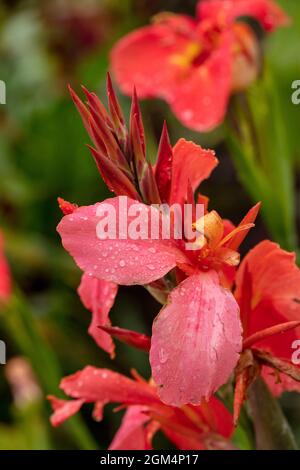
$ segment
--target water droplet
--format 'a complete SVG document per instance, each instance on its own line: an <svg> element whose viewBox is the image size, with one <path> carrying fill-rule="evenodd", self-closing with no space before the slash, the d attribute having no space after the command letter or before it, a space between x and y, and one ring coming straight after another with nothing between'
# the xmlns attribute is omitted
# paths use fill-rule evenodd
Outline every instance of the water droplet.
<svg viewBox="0 0 300 470"><path fill-rule="evenodd" d="M164 364L167 360L168 357L164 349L162 347L159 352L159 359L161 364Z"/></svg>
<svg viewBox="0 0 300 470"><path fill-rule="evenodd" d="M126 264L124 260L121 260L119 263L120 267L125 267L125 263Z"/></svg>
<svg viewBox="0 0 300 470"><path fill-rule="evenodd" d="M146 266L149 270L153 270L151 271L155 270L155 266L153 265L148 265Z"/></svg>

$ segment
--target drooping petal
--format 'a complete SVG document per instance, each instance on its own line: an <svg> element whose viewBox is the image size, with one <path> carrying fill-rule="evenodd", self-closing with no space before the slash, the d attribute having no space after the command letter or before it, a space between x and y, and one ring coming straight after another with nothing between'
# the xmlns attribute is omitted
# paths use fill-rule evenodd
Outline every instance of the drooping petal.
<svg viewBox="0 0 300 470"><path fill-rule="evenodd" d="M185 202L187 189L189 182L194 192L202 181L208 178L213 170L217 166L218 162L213 151L203 149L199 146L191 142L181 138L174 147L173 152L172 179L170 199L170 204L177 203L181 203Z"/></svg>
<svg viewBox="0 0 300 470"><path fill-rule="evenodd" d="M120 427L115 435L111 444L110 445L109 450L152 450L151 441L149 442L146 423L151 419L147 415L148 408L143 406L130 406L124 416Z"/></svg>
<svg viewBox="0 0 300 470"><path fill-rule="evenodd" d="M113 357L114 355L114 345L110 335L106 332L100 329L99 326L110 325L109 314L117 293L118 287L115 283L97 279L97 278L90 276L85 272L82 277L80 285L78 289L78 293L84 306L92 312L92 320L88 332L94 339L98 345Z"/></svg>
<svg viewBox="0 0 300 470"><path fill-rule="evenodd" d="M295 254L284 251L278 245L266 240L257 245L254 249L249 252L242 262L237 274L236 285L237 285L236 296L239 303L243 302L245 287L243 280L247 270L251 280L252 288L251 310L255 310L261 303L268 302L267 308L277 313L281 318L275 319L279 322L298 320L300 316L300 271L295 262ZM276 323L270 324L268 320L261 329L271 326ZM251 329L251 334L258 330ZM262 315L263 310L259 309ZM265 314L266 321L268 316Z"/></svg>
<svg viewBox="0 0 300 470"><path fill-rule="evenodd" d="M203 399L207 399L222 385L227 381L237 362L242 345L241 328L239 317L239 308L231 293L219 285L218 275L213 271L201 273L191 276L181 283L170 295L170 302L160 313L154 322L150 358L153 377L158 386L160 398L167 404L178 406L188 403L199 404Z"/></svg>
<svg viewBox="0 0 300 470"><path fill-rule="evenodd" d="M66 420L78 412L85 401L84 399L66 400L60 399L56 397L52 396L48 396L48 400L49 400L53 409L53 413L50 419L52 426L58 426Z"/></svg>
<svg viewBox="0 0 300 470"><path fill-rule="evenodd" d="M198 7L198 16L200 20L209 19L213 21L220 22L220 25L232 22L239 17L245 16L249 16L259 21L266 31L272 31L278 27L286 25L289 23L289 18L283 10L272 0L204 0L199 2Z"/></svg>
<svg viewBox="0 0 300 470"><path fill-rule="evenodd" d="M154 25L141 28L129 34L120 40L113 48L111 54L111 67L115 78L124 93L131 95L135 85L139 97L149 97L158 96L167 98L173 95L173 90L178 72L178 66L173 58L180 54L184 53L191 41L189 36L195 27L194 22L190 19L180 15L176 15L176 22L171 20L167 20Z"/></svg>
<svg viewBox="0 0 300 470"><path fill-rule="evenodd" d="M162 232L156 228L161 226L162 214L158 215L157 209L137 202L125 197L116 197L91 206L81 207L72 214L64 216L57 229L61 236L64 247L73 257L80 268L84 271L97 278L123 285L148 284L162 277L168 272L175 267L177 262L186 262L187 260L184 254L172 240L162 239ZM103 222L109 212L107 224L108 232L99 234L98 224ZM155 238L151 230L155 225ZM157 221L151 225L152 220Z"/></svg>
<svg viewBox="0 0 300 470"><path fill-rule="evenodd" d="M82 399L86 402L97 402L106 403L110 402L126 404L132 404L147 405L153 403L157 403L158 399L154 388L144 382L137 382L122 375L107 369L100 369L90 366L86 366L83 370L79 371L74 374L64 378L61 383L60 386L67 395L73 398Z"/></svg>
<svg viewBox="0 0 300 470"><path fill-rule="evenodd" d="M174 113L181 122L187 127L202 132L206 132L211 130L221 124L224 119L231 91L231 87L233 58L231 51L232 45L232 38L230 33L222 34L219 47L211 51L207 59L197 67L191 67L188 72L182 79L177 81L177 91L172 98L168 101Z"/></svg>

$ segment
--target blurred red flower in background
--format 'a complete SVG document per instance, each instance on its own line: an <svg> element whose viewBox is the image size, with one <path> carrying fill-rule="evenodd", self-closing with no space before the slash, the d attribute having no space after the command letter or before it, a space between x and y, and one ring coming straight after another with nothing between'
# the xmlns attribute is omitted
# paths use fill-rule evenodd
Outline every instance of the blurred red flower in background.
<svg viewBox="0 0 300 470"><path fill-rule="evenodd" d="M230 95L249 86L257 77L259 70L260 54L258 41L252 29L245 22L237 21L239 17L248 16L258 21L264 29L268 32L288 23L288 16L271 0L206 0L199 2L195 19L182 15L163 13L154 18L154 24L139 29L127 35L116 44L111 53L111 67L117 82L125 94L131 94L135 84L140 98L160 97L168 102L177 118L187 127L200 131L208 131L221 124L225 116Z"/></svg>

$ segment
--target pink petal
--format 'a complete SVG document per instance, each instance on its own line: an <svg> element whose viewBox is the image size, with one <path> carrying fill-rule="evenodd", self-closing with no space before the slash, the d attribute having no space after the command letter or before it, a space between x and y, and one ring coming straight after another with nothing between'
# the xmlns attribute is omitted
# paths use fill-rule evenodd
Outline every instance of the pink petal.
<svg viewBox="0 0 300 470"><path fill-rule="evenodd" d="M239 308L231 293L219 285L218 275L213 271L201 273L191 276L181 283L170 295L170 302L160 313L154 322L150 358L153 377L159 388L159 395L162 401L171 405L178 406L189 403L198 405L204 398L208 399L217 389L227 381L238 360L242 345L241 326L239 318Z"/></svg>
<svg viewBox="0 0 300 470"><path fill-rule="evenodd" d="M147 407L135 405L137 406L130 406L124 416L120 427L115 435L111 444L110 445L109 450L150 450L152 447L147 437L147 429L145 425L149 420L149 416L146 415Z"/></svg>
<svg viewBox="0 0 300 470"><path fill-rule="evenodd" d="M170 200L170 204L177 203L175 202L182 203L186 200L188 183L189 181L194 192L197 189L201 182L209 177L214 168L218 165L218 161L213 151L203 149L199 146L191 142L181 138L174 147L173 152L172 179Z"/></svg>
<svg viewBox="0 0 300 470"><path fill-rule="evenodd" d="M144 382L137 382L122 375L107 369L100 369L90 366L86 366L83 370L78 372L63 379L60 386L67 395L73 398L80 398L87 402L100 402L105 403L112 402L126 404L138 404L145 405L158 402L158 400L155 389Z"/></svg>
<svg viewBox="0 0 300 470"><path fill-rule="evenodd" d="M64 216L57 229L62 238L63 246L71 255L82 270L97 278L123 285L148 284L162 277L180 262L185 263L187 259L183 253L172 240L163 240L159 234L160 239L151 239L150 220L157 213L157 209L137 202L127 197L127 207L119 206L120 197L115 197L94 205L78 208L73 214ZM115 209L117 218L117 238L119 230L118 219L124 221L125 227L126 232L136 217L127 215L129 208L133 206L138 210L145 221L146 231L145 238L136 240L130 238L124 239L119 238L113 239L98 239L96 232L97 225L103 217L96 215L97 209L104 211L108 204ZM126 216L129 222L125 224Z"/></svg>
<svg viewBox="0 0 300 470"><path fill-rule="evenodd" d="M67 400L59 399L53 396L48 396L48 400L49 400L54 411L50 419L53 426L58 426L66 420L77 413L83 404L84 404L85 400L81 399L73 400Z"/></svg>
<svg viewBox="0 0 300 470"><path fill-rule="evenodd" d="M177 82L177 90L168 101L173 111L179 120L187 127L202 132L206 132L211 130L221 124L225 116L231 91L232 73L232 63L233 57L231 52L232 44L232 38L230 33L224 33L221 37L222 41L217 49L211 51L207 59L200 65L191 67L188 73L181 80Z"/></svg>
<svg viewBox="0 0 300 470"><path fill-rule="evenodd" d="M141 28L129 34L120 40L114 47L111 54L111 67L115 78L124 93L131 95L135 85L139 97L147 97L160 96L166 98L172 94L172 90L178 74L178 67L171 58L181 53L184 53L191 41L190 35L195 27L195 23L186 17L176 15L176 26L172 20L150 26ZM180 30L184 30L183 34Z"/></svg>
<svg viewBox="0 0 300 470"><path fill-rule="evenodd" d="M92 312L92 320L88 332L94 339L98 345L113 357L114 355L114 345L110 335L106 332L100 329L99 326L110 325L109 317L109 313L114 303L118 288L116 284L106 281L97 279L85 273L82 277L80 285L78 289L78 293L84 306Z"/></svg>

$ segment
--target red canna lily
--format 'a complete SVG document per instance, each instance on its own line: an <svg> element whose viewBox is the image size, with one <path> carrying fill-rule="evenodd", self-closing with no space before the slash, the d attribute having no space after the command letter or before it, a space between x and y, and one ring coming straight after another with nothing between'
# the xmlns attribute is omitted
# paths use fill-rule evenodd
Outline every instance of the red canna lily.
<svg viewBox="0 0 300 470"><path fill-rule="evenodd" d="M295 255L280 249L278 245L267 240L258 244L244 259L237 273L235 296L240 306L244 335L244 351L237 372L236 407L235 414L237 419L242 402L245 398L247 388L255 377L260 371L257 364L261 367L261 373L275 395L279 395L286 390L300 391L300 368L292 364L291 360L293 351L292 346L293 342L300 337L300 271L295 262ZM252 351L250 356L249 349Z"/></svg>
<svg viewBox="0 0 300 470"><path fill-rule="evenodd" d="M186 403L198 403L207 397L227 380L238 359L238 354L241 348L241 331L238 306L230 292L222 287L217 272L227 263L232 264L232 258L224 256L220 246L223 239L218 232L218 243L208 246L214 241L213 237L201 248L191 255L183 249L179 240L148 239L138 240L123 239L109 240L98 240L96 234L98 218L96 213L102 205L109 203L118 211L120 198L116 197L95 205L76 209L72 214L64 216L58 227L64 246L84 272L84 285L79 289L83 299L83 288L88 288L85 294L85 303L94 313L112 300L111 289L107 289L107 282L126 285L139 284L149 284L163 277L177 265L185 271L179 270L185 278L171 293L168 305L162 311L156 320L153 328L152 345L150 355L154 379L161 385L160 396L167 403L179 405ZM140 206L141 212L150 212L150 207L129 199L129 207L134 204ZM235 229L227 242L232 241L242 233ZM95 316L94 326L103 324L102 320ZM256 211L249 214L249 221L255 219ZM225 242L224 250L228 249L230 254L234 251L228 248ZM244 224L245 232L249 229L249 224ZM180 347L175 355L174 347ZM195 362L190 361L191 353ZM191 273L187 278L184 272ZM111 285L115 294L115 285ZM129 226L131 219L127 217ZM106 291L109 297L105 298ZM107 315L108 311L101 315Z"/></svg>
<svg viewBox="0 0 300 470"><path fill-rule="evenodd" d="M267 32L288 23L288 18L280 8L271 0L202 0L198 6L196 19L185 16L165 13L157 16L152 25L141 28L127 35L116 44L111 53L111 66L116 80L124 93L131 94L134 84L141 98L159 97L168 102L178 119L186 126L199 131L208 131L220 124L224 119L230 95L235 92L246 88L257 77L259 70L259 44L252 30L245 22L237 21L239 17L248 16L258 21Z"/></svg>
<svg viewBox="0 0 300 470"><path fill-rule="evenodd" d="M11 279L10 270L4 254L3 247L3 238L1 232L0 233L0 303L8 300L10 296L11 292Z"/></svg>
<svg viewBox="0 0 300 470"><path fill-rule="evenodd" d="M65 215L57 228L64 246L85 273L79 291L83 304L92 311L93 317L90 332L100 346L113 355L113 345L108 335L109 329L108 313L116 293L116 285L146 285L150 292L168 302L155 320L151 342L150 360L154 379L159 387L159 395L165 403L178 406L189 403L199 404L226 382L238 360L242 345L241 329L238 306L231 292L226 289L232 283L232 273L239 262L238 248L258 215L259 204L250 210L239 226L235 228L222 220L216 211L205 211L202 217L192 219L195 231L201 235L194 251L187 249L184 239L177 239L172 230L170 238L165 239L160 230L157 237L151 237L150 221L158 212L160 222L166 218L165 214L149 204L159 201L182 206L186 201L194 208L194 192L201 182L208 177L217 163L214 153L182 139L172 149L165 126L162 134L156 166L152 167L146 160L146 149L142 121L135 94L133 100L130 133L127 130L109 79L108 85L111 113L110 117L104 107L93 94L85 90L88 100L87 109L72 90L73 98L97 148L92 151L100 172L116 194L136 197L127 197L125 207L120 196L86 207L78 207L59 202ZM116 229L118 233L114 239L97 237L97 228L101 214L106 211L108 204L114 209L117 222ZM133 207L145 222L148 236L136 239L128 238L128 230L137 217L129 214ZM122 336L132 342L140 340L127 333ZM125 236L118 234L122 223ZM171 278L164 278L172 270ZM115 178L110 179L116 169Z"/></svg>
<svg viewBox="0 0 300 470"><path fill-rule="evenodd" d="M160 430L180 449L190 450L195 449L232 449L232 444L228 441L233 432L233 423L231 414L217 398L213 397L207 403L203 403L198 406L187 405L181 408L173 408L162 403L158 397L156 387L152 382L148 383L135 373L135 379L131 379L107 369L99 369L89 366L63 379L60 386L65 393L74 400L62 400L49 396L54 412L50 420L55 427L77 412L84 403L95 403L94 418L98 420L102 420L102 409L108 402L119 403L126 411L121 424L110 446L110 450L148 450L152 448L151 442L155 433Z"/></svg>

